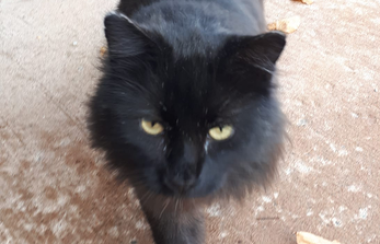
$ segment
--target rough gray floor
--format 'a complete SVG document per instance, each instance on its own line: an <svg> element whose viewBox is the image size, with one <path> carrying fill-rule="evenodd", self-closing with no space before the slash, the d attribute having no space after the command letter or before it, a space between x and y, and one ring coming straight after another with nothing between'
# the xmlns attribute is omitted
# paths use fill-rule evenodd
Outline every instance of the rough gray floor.
<svg viewBox="0 0 380 244"><path fill-rule="evenodd" d="M279 64L282 101L290 122L289 134L292 141L280 170L280 175L274 186L265 193L258 193L245 201L244 206L214 206L208 209L208 244L228 243L295 244L295 231L309 231L327 238L340 240L343 244L380 243L380 208L379 204L380 154L380 112L379 80L380 62L380 1L356 0L317 1L309 6L286 0L266 0L267 21L298 15L303 19L299 30L289 36L287 48ZM131 190L126 187L116 185L111 175L102 169L103 159L89 149L84 122L85 102L98 78L99 50L104 43L102 22L104 14L115 6L115 0L60 1L42 0L1 0L0 5L0 238L0 243L129 243L134 239L143 244L151 242L148 229Z"/></svg>

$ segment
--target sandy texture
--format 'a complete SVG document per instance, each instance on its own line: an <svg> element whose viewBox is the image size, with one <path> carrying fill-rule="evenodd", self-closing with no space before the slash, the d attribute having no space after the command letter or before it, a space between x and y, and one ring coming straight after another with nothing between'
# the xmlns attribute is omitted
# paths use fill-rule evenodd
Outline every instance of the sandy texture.
<svg viewBox="0 0 380 244"><path fill-rule="evenodd" d="M236 205L224 206L215 205L208 209L208 244L254 243L267 244L295 244L297 231L308 231L331 240L335 239L345 244L380 243L380 181L380 130L380 93L379 89L380 53L379 49L380 39L380 2L356 0L316 1L311 5L282 0L266 0L268 22L297 15L301 16L301 25L297 31L289 36L286 50L279 63L280 89L281 99L290 122L288 133L292 142L281 165L279 177L273 187L248 199L242 207ZM117 186L111 174L103 169L102 157L89 149L84 121L85 103L97 80L100 50L104 43L102 22L104 14L115 6L115 0L60 1L42 0L1 0L0 6L0 243L151 243L150 233L131 190L124 186Z"/></svg>

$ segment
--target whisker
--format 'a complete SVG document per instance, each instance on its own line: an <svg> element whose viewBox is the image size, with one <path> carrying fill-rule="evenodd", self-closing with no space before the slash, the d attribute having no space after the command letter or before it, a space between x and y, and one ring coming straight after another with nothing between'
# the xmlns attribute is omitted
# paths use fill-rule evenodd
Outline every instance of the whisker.
<svg viewBox="0 0 380 244"><path fill-rule="evenodd" d="M175 208L174 212L176 213L177 212L178 202L179 201L178 198L175 198Z"/></svg>
<svg viewBox="0 0 380 244"><path fill-rule="evenodd" d="M168 200L167 198L166 203L163 208L159 216L159 219L161 219L163 213L166 209L168 206L170 202L169 198Z"/></svg>

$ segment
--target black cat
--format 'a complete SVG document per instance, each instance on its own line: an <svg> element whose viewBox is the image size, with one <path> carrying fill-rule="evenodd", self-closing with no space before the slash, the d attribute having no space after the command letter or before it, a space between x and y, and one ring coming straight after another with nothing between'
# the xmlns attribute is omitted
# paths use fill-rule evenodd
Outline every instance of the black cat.
<svg viewBox="0 0 380 244"><path fill-rule="evenodd" d="M240 199L255 186L268 183L276 171L277 162L282 150L284 135L284 118L275 95L275 64L285 46L285 36L277 32L266 32L262 0L122 0L117 11L105 16L105 33L108 44L108 53L103 65L104 74L89 105L90 111L88 123L93 145L105 151L109 165L118 171L121 179L127 180L133 185L152 230L156 244L204 244L204 227L203 206L213 201L229 198Z"/></svg>

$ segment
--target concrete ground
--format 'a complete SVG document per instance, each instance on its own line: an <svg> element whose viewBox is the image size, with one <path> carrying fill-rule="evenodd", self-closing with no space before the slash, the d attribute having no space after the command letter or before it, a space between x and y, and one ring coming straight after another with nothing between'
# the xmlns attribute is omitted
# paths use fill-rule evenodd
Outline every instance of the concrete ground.
<svg viewBox="0 0 380 244"><path fill-rule="evenodd" d="M295 244L295 231L308 231L332 239L337 239L343 244L380 243L380 152L380 76L380 0L343 0L327 1L317 0L310 6L288 0L266 0L267 20L271 21L296 15L302 16L300 28L288 37L288 45L279 63L281 101L290 122L288 131L292 142L281 165L279 176L273 187L248 198L243 206L232 204L228 206L215 205L208 209L208 243L215 244L253 243L262 244ZM84 119L86 108L85 103L99 77L99 51L104 43L103 24L104 14L116 5L115 0L58 1L46 0L1 0L0 5L0 238L1 243L151 243L150 233L131 190L127 187L117 185L109 172L104 170L101 156L89 149Z"/></svg>

